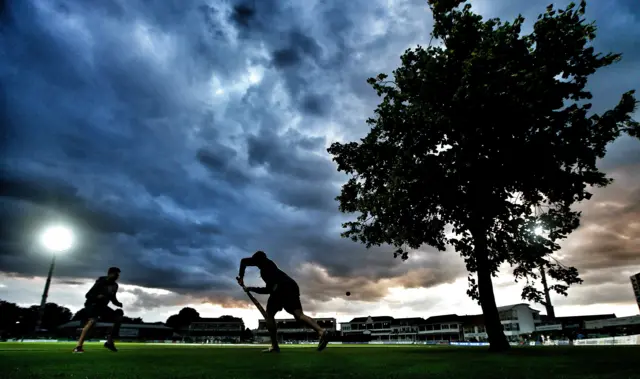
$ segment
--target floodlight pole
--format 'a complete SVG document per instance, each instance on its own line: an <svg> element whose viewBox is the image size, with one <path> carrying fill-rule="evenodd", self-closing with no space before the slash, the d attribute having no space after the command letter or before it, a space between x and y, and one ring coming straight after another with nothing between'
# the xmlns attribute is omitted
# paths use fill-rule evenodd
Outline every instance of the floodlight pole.
<svg viewBox="0 0 640 379"><path fill-rule="evenodd" d="M56 255L54 252L52 255L52 259L49 270L43 293L41 300L41 304L40 305L38 318L36 326L36 331L40 331L44 315L49 290L53 272L55 267Z"/></svg>

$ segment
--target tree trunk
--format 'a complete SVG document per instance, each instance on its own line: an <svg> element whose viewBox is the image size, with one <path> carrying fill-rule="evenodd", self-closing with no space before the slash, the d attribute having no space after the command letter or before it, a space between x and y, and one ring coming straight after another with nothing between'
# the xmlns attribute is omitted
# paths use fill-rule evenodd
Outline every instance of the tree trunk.
<svg viewBox="0 0 640 379"><path fill-rule="evenodd" d="M483 312L484 322L490 345L489 351L496 352L501 352L510 349L510 346L503 331L498 312L493 289L490 263L486 243L486 234L483 232L473 234L475 249L475 254L477 266L478 286L479 298Z"/></svg>
<svg viewBox="0 0 640 379"><path fill-rule="evenodd" d="M553 306L550 299L550 294L546 277L545 269L544 265L540 265L541 281L542 281L545 297L544 305L548 316L551 320L555 320L555 314Z"/></svg>

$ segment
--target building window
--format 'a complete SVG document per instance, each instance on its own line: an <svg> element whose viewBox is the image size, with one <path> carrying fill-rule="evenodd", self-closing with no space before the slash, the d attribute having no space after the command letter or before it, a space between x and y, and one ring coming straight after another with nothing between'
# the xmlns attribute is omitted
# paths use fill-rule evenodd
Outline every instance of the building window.
<svg viewBox="0 0 640 379"><path fill-rule="evenodd" d="M515 310L507 310L509 311L505 311L499 312L499 316L501 321L513 320L518 318L517 315L517 311Z"/></svg>
<svg viewBox="0 0 640 379"><path fill-rule="evenodd" d="M510 323L506 324L503 324L504 330L507 331L518 331L520 330L519 325L518 323Z"/></svg>

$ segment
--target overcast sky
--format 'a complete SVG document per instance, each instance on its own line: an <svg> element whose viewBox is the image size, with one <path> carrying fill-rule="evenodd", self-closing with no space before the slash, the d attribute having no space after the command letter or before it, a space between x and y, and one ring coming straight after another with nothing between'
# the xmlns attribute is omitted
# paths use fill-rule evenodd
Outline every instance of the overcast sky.
<svg viewBox="0 0 640 379"><path fill-rule="evenodd" d="M346 319L360 315L427 316L445 313L477 313L481 309L466 296L466 275L462 260L454 251L437 252L427 246L404 263L392 257L391 249L366 249L339 236L342 216L334 199L344 181L325 150L331 142L351 140L364 136L378 99L366 82L367 77L394 70L404 49L428 42L432 19L425 0L290 0L208 0L116 0L110 1L10 0L0 15L0 120L2 124L2 181L0 187L0 298L26 305L38 303L51 257L35 242L38 231L50 222L72 225L78 239L74 249L58 259L50 300L78 310L92 281L114 265L122 268L122 301L128 314L159 322L189 304L206 316L237 315L254 328L259 315L235 283L239 259L261 248L300 283L305 308L312 314ZM568 239L557 257L580 270L586 283L569 291L569 298L553 296L559 315L607 312L629 315L638 313L628 276L640 271L640 142L622 138L612 145L601 166L616 181L585 204L581 228ZM598 50L624 53L624 61L597 74L590 83L596 112L616 104L622 92L640 87L640 3L636 0L591 0L587 15L599 25ZM511 20L520 12L531 23L550 1L473 0L474 8L484 16ZM520 302L520 288L505 271L495 282L498 305ZM257 274L249 268L247 283L259 285Z"/></svg>

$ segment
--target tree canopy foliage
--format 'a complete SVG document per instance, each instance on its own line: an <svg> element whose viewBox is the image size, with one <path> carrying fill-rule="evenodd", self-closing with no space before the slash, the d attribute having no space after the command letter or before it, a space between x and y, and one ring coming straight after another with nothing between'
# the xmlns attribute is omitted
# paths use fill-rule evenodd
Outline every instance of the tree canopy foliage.
<svg viewBox="0 0 640 379"><path fill-rule="evenodd" d="M22 307L16 304L0 300L0 338L19 338L34 332L39 315L40 305L33 305L29 307ZM47 303L45 306L41 327L46 330L51 331L55 331L58 326L71 320L72 316L72 312L67 308L53 303Z"/></svg>
<svg viewBox="0 0 640 379"><path fill-rule="evenodd" d="M393 72L393 81L384 74L368 80L382 100L368 122L372 130L359 142L333 143L328 150L340 170L351 176L337 198L341 212L358 214L356 221L344 223L344 236L369 246L387 244L397 247L396 255L407 260L408 250L427 244L442 250L449 244L464 258L469 274L469 294L481 303L492 350L504 350L509 347L500 324L491 279L505 261L513 266L515 278L527 281L521 296L527 300L542 301L542 293L534 286L541 266L557 282L550 289L565 295L569 285L582 282L576 269L547 258L561 247L557 243L578 227L580 214L571 206L591 197L590 188L607 186L612 181L596 167L597 160L605 155L607 145L623 133L638 136L639 124L630 117L637 104L633 91L625 92L616 106L599 114L591 111L592 95L586 87L589 76L621 59L621 54L600 54L593 49L592 42L596 37L596 25L585 20L585 1L560 10L550 6L537 19L530 34L522 33L524 19L521 15L511 22L483 18L472 11L470 3L460 0L428 0L434 19L432 37L436 44L407 50L402 56L400 67ZM534 233L535 228L542 228L546 234Z"/></svg>
<svg viewBox="0 0 640 379"><path fill-rule="evenodd" d="M180 310L178 314L170 316L167 320L165 324L173 329L177 329L184 328L190 325L191 323L200 319L200 314L193 308L189 307L185 307Z"/></svg>

